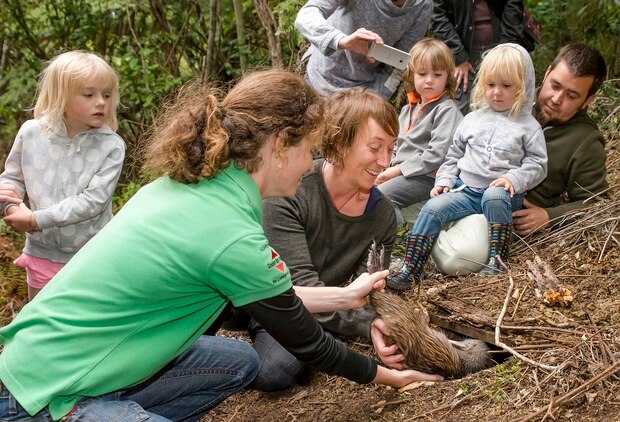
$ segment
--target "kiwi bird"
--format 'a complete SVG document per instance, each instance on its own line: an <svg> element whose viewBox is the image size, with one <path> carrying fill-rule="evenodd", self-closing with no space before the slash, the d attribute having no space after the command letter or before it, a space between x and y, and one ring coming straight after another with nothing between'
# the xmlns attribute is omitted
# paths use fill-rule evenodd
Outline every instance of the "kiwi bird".
<svg viewBox="0 0 620 422"><path fill-rule="evenodd" d="M408 368L431 374L439 374L447 378L460 378L470 373L479 371L494 365L487 344L481 340L471 339L460 341L449 340L442 332L432 329L429 325L429 317L425 308L420 303L410 304L394 294L373 290L370 295L370 303L375 309L378 315L385 323L389 331L389 338L385 340L396 344L401 352L405 357L403 364ZM373 242L368 257L368 272L372 273L383 269L384 250L378 253L376 243Z"/></svg>

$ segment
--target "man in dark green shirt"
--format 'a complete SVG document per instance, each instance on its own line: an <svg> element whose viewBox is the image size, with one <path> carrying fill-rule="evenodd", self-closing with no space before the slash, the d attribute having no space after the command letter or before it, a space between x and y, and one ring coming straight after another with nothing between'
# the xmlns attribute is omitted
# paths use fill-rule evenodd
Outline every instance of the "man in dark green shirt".
<svg viewBox="0 0 620 422"><path fill-rule="evenodd" d="M605 140L595 123L586 113L586 107L594 101L596 92L606 77L606 67L604 59L598 51L583 44L569 44L562 48L547 70L535 106L536 116L543 128L548 154L548 173L546 179L527 193L522 210L513 212L514 230L520 235L526 235L546 226L550 223L559 223L567 213L586 206L585 200L607 189Z"/></svg>

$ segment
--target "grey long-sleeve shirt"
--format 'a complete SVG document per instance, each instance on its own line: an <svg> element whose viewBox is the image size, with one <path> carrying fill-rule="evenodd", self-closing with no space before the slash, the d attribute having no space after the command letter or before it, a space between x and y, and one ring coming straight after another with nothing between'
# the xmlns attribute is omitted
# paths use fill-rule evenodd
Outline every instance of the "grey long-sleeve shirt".
<svg viewBox="0 0 620 422"><path fill-rule="evenodd" d="M425 175L434 178L437 170L442 163L453 138L454 132L463 117L456 104L450 97L448 93L444 93L441 97L423 104L409 103L402 108L399 118L399 133L391 165L398 165L404 177L408 177ZM410 122L412 115L416 118L410 128Z"/></svg>
<svg viewBox="0 0 620 422"><path fill-rule="evenodd" d="M344 37L363 27L380 35L385 44L408 52L414 44L424 36L430 25L432 6L431 0L407 0L403 6L398 7L390 0L367 0L363 1L343 0L310 0L300 9L294 25L299 31L312 45L305 57L309 57L306 74L311 85L322 95L327 96L336 91L356 87L362 87L374 91L388 100L396 90L402 78L402 72L377 61L372 64L365 56L338 48L338 42Z"/></svg>

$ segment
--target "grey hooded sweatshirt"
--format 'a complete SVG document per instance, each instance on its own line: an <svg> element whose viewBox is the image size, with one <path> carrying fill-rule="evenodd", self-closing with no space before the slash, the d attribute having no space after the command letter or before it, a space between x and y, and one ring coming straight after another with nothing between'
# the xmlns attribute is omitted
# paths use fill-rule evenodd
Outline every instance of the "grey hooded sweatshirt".
<svg viewBox="0 0 620 422"><path fill-rule="evenodd" d="M388 100L396 90L402 78L402 72L378 61L372 63L363 55L338 48L338 42L344 37L353 33L360 28L365 28L381 36L385 44L408 52L413 45L423 37L430 26L432 7L432 0L408 0L400 7L393 4L392 0L310 0L300 9L295 22L295 27L312 45L304 57L309 59L306 72L306 76L311 86L320 94L326 96L340 90L356 87L367 88Z"/></svg>
<svg viewBox="0 0 620 422"><path fill-rule="evenodd" d="M535 79L533 63L527 51L519 44L500 44L508 45L516 49L523 55L525 63L525 74L526 100L519 115L515 119L509 115L509 111L501 112L494 111L489 105L466 115L456 130L452 144L449 149L444 162L437 173L435 186L445 186L452 188L458 177L468 186L474 188L487 188L492 181L500 177L506 177L513 185L516 193L521 194L536 186L547 176L547 154L545 140L541 127L532 114L532 107L535 100Z"/></svg>
<svg viewBox="0 0 620 422"><path fill-rule="evenodd" d="M65 263L112 218L112 197L121 172L125 153L125 144L122 138L106 126L81 132L69 140L64 124L53 133L48 133L37 119L25 122L20 129L6 161L4 172L0 176L0 183L8 183L17 186L23 196L27 194L39 231L26 234L24 253L51 261ZM11 204L1 203L4 213Z"/></svg>

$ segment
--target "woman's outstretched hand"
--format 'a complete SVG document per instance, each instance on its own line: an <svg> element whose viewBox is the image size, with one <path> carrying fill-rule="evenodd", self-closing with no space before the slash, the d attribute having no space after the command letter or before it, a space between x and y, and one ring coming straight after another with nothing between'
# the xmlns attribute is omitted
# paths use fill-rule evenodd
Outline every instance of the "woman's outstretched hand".
<svg viewBox="0 0 620 422"><path fill-rule="evenodd" d="M346 287L308 286L294 286L295 292L303 302L305 307L312 313L329 312L359 308L365 306L369 300L368 296L373 289L383 290L385 286L385 279L390 271L384 270L372 274L364 273Z"/></svg>
<svg viewBox="0 0 620 422"><path fill-rule="evenodd" d="M372 274L364 273L362 274L350 284L344 288L350 297L351 308L358 308L366 305L369 301L369 294L375 289L383 291L385 287L385 279L389 273L389 270L382 270Z"/></svg>
<svg viewBox="0 0 620 422"><path fill-rule="evenodd" d="M414 370L406 369L408 370L403 370L389 369L382 366L378 366L377 373L373 382L379 384L387 385L396 388L400 388L417 381L442 381L445 379L440 375L429 374Z"/></svg>

